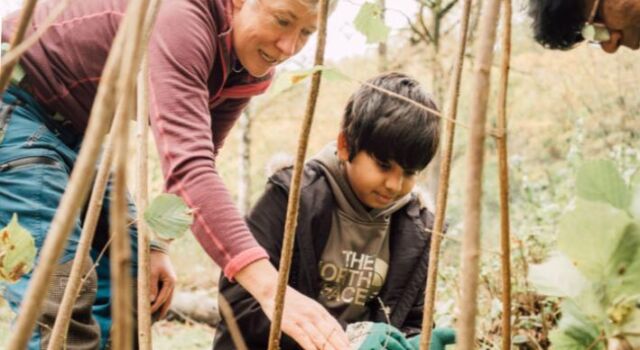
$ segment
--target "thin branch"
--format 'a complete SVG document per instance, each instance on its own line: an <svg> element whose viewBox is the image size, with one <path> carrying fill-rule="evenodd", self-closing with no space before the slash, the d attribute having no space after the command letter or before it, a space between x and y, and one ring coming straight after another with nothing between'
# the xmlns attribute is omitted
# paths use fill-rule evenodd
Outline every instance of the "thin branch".
<svg viewBox="0 0 640 350"><path fill-rule="evenodd" d="M281 325L286 287L289 276L292 257L299 204L301 178L306 152L308 145L308 140L318 97L322 71L318 70L313 74L303 123L299 138L296 160L294 167L288 202L284 236L278 276L278 285L275 302L275 308L269 336L269 350L278 350L281 333ZM320 0L319 26L314 66L321 66L324 62L324 52L326 41L328 6L329 0Z"/></svg>
<svg viewBox="0 0 640 350"><path fill-rule="evenodd" d="M439 233L443 230L446 210L453 148L458 101L460 91L464 54L466 47L468 25L470 14L471 0L464 0L460 35L456 58L454 74L449 87L448 103L446 111L445 137L443 144L440 174L440 185L438 189L435 220L433 230ZM422 337L420 343L420 349L425 350L430 348L437 280L440 247L442 234L432 235L425 295L422 329Z"/></svg>
<svg viewBox="0 0 640 350"><path fill-rule="evenodd" d="M464 237L462 248L461 296L458 308L461 312L457 322L458 336L458 350L470 350L476 347L475 342L477 303L477 296L480 254L481 200L484 157L486 118L487 105L490 88L490 77L497 23L499 18L500 0L488 0L484 2L480 32L480 39L476 48L478 55L474 66L476 70L473 88L474 93L471 103L471 128L467 146L468 164L466 192L467 196L465 206Z"/></svg>
<svg viewBox="0 0 640 350"><path fill-rule="evenodd" d="M23 6L18 22L16 30L11 41L10 46L12 48L18 45L22 42L34 12L37 0L27 0ZM4 69L0 69L0 92L4 92L10 81L11 76L17 62L18 61L12 62L4 58ZM2 68L1 63L0 68Z"/></svg>
<svg viewBox="0 0 640 350"><path fill-rule="evenodd" d="M500 78L497 125L502 137L496 138L498 151L500 194L501 249L502 253L501 261L502 269L502 349L507 350L511 350L511 278L510 233L509 204L509 178L507 150L507 114L506 110L507 106L508 83L511 51L511 23L512 11L511 0L503 0L504 11L502 20L503 24L501 72Z"/></svg>
<svg viewBox="0 0 640 350"><path fill-rule="evenodd" d="M453 0L449 3L443 8L441 10L437 15L441 18L445 17L450 10L457 4L458 0Z"/></svg>
<svg viewBox="0 0 640 350"><path fill-rule="evenodd" d="M226 299L222 294L218 294L219 307L220 311L224 318L227 323L231 337L236 349L241 350L246 350L248 349L236 320L233 310Z"/></svg>
<svg viewBox="0 0 640 350"><path fill-rule="evenodd" d="M13 65L17 64L19 57L23 54L38 41L68 6L71 2L71 0L61 0L51 11L48 16L38 27L36 31L23 41L16 46L12 45L11 50L4 55L3 58L4 63L9 67L13 68ZM0 91L3 91L5 86L1 86L4 87Z"/></svg>

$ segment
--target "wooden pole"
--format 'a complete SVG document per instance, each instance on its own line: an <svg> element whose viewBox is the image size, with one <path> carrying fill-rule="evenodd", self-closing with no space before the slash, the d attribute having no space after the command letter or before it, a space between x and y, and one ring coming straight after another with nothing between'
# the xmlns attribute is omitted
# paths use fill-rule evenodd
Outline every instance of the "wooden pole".
<svg viewBox="0 0 640 350"><path fill-rule="evenodd" d="M292 257L299 204L301 176L308 144L308 140L319 92L322 71L320 70L313 74L303 124L299 137L297 154L288 201L287 212L281 257L279 265L278 283L275 304L275 308L269 336L269 350L278 350L281 333L281 325L285 295ZM326 40L328 5L329 0L320 0L319 26L314 65L319 66L324 63L324 51Z"/></svg>
<svg viewBox="0 0 640 350"><path fill-rule="evenodd" d="M501 246L502 278L502 304L503 308L502 319L502 350L511 350L511 267L509 201L509 181L507 149L507 117L506 108L508 89L508 81L510 64L511 46L511 25L512 7L511 0L503 0L503 4L504 10L502 20L502 51L501 70L499 92L497 127L501 137L497 138L497 143L499 167L501 226Z"/></svg>
<svg viewBox="0 0 640 350"><path fill-rule="evenodd" d="M113 241L110 255L112 283L112 314L113 320L111 345L115 349L131 349L133 345L133 325L132 314L134 309L133 298L133 285L131 275L131 255L128 222L129 215L126 182L129 136L129 118L122 118L117 120L113 128L114 135L114 186L110 217L111 236ZM136 110L133 96L135 89L135 82L142 58L146 49L146 42L140 44L145 36L144 29L145 19L149 6L149 0L139 0L130 4L131 9L124 21L128 38L124 45L122 68L118 82L119 95L127 117L135 115Z"/></svg>
<svg viewBox="0 0 640 350"><path fill-rule="evenodd" d="M485 130L487 105L490 88L490 77L497 24L499 15L499 0L484 0L482 9L479 40L476 49L476 57L473 89L474 93L471 103L471 115L470 120L471 126L467 151L468 159L464 229L462 248L461 298L459 302L460 316L457 323L458 335L458 350L470 350L475 348L475 320L477 312L477 292L479 271L480 249L481 206Z"/></svg>
<svg viewBox="0 0 640 350"><path fill-rule="evenodd" d="M425 296L425 305L422 326L422 335L420 345L420 350L426 350L430 348L437 280L439 256L447 202L453 144L455 133L455 122L457 115L457 110L466 43L471 4L471 0L464 0L459 41L453 75L449 88L446 112L445 127L445 138L441 152L440 183L438 189L435 219L431 239L430 251L427 281Z"/></svg>
<svg viewBox="0 0 640 350"><path fill-rule="evenodd" d="M149 253L150 231L144 219L144 213L148 204L148 145L149 123L149 74L146 53L142 58L137 79L137 159L137 196L136 200L137 208L138 245L137 305L138 315L138 342L141 350L151 350L152 344L151 321L150 287L149 282L150 271ZM148 45L148 41L160 6L161 0L151 0L146 14L143 30L143 45L145 53Z"/></svg>
<svg viewBox="0 0 640 350"><path fill-rule="evenodd" d="M148 95L149 97L148 82L149 75L146 55L143 59L138 77L137 96L137 166L138 170L137 177L137 197L136 201L137 207L138 249L138 272L137 281L138 295L137 299L138 317L138 342L141 350L150 350L152 345L151 332L151 310L149 296L150 292L149 275L149 244L150 240L148 227L144 219L144 212L148 205L148 150L149 116Z"/></svg>
<svg viewBox="0 0 640 350"><path fill-rule="evenodd" d="M37 1L38 0L26 0L22 8L18 23L9 47L13 48L20 44L23 40L29 24L33 15ZM17 60L10 62L6 61L0 65L0 93L4 92L10 81L11 75L16 64L17 64Z"/></svg>

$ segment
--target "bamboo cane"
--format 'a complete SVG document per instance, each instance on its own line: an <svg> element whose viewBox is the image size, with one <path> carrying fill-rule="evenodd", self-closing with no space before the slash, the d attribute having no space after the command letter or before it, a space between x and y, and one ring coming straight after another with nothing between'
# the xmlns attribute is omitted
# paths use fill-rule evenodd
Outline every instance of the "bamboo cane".
<svg viewBox="0 0 640 350"><path fill-rule="evenodd" d="M511 49L511 21L512 11L511 0L503 0L503 5L504 9L502 21L503 23L501 72L500 79L498 109L497 127L501 136L500 138L496 138L498 151L500 191L501 231L501 241L502 283L502 303L503 307L502 320L502 349L507 350L511 350L511 268L509 204L509 184L507 150L507 120L506 109Z"/></svg>
<svg viewBox="0 0 640 350"><path fill-rule="evenodd" d="M440 174L440 185L438 190L435 219L433 230L436 234L431 235L431 242L425 300L420 346L420 350L426 350L430 348L437 279L439 255L447 203L453 144L455 133L455 122L457 115L457 110L466 43L471 4L471 0L464 0L459 41L454 69L454 73L449 88L445 121L445 140L443 144Z"/></svg>
<svg viewBox="0 0 640 350"><path fill-rule="evenodd" d="M133 345L133 328L132 312L134 308L132 290L130 238L128 234L128 210L126 180L128 154L129 126L129 118L119 118L113 128L114 135L114 186L112 204L110 212L112 247L110 256L112 283L111 287L113 296L112 309L113 322L112 331L112 348L117 349L131 349ZM135 81L142 57L146 49L146 45L140 43L145 36L144 29L145 19L149 6L149 0L139 0L129 5L131 10L123 24L130 39L124 44L122 69L118 81L119 94L127 116L135 115L135 102L133 95L135 88Z"/></svg>
<svg viewBox="0 0 640 350"><path fill-rule="evenodd" d="M138 325L139 333L138 337L140 350L151 350L151 310L149 298L150 291L149 278L149 230L144 219L144 212L148 204L148 136L149 132L148 83L148 65L145 55L143 59L138 77L137 108L137 166L138 170L137 179L137 197L136 201L137 207L138 239L138 280L137 284L138 292Z"/></svg>
<svg viewBox="0 0 640 350"><path fill-rule="evenodd" d="M59 257L66 243L70 232L86 199L88 191L95 173L95 165L106 133L110 126L115 108L115 86L122 57L118 50L113 50L107 59L102 78L84 136L84 141L73 170L66 190L62 197L40 253L40 261L34 271L13 331L8 343L8 349L25 349L41 309L42 303L48 291L50 279ZM113 47L119 47L124 40L124 29L120 28L114 40Z"/></svg>
<svg viewBox="0 0 640 350"><path fill-rule="evenodd" d="M138 75L137 96L137 121L138 126L137 141L137 166L138 170L137 183L137 194L138 250L137 302L138 316L138 342L141 350L150 350L152 346L151 329L151 318L149 273L149 249L150 233L143 216L148 204L148 145L149 123L149 87L148 83L149 75L147 58L145 54L142 59ZM160 5L160 0L151 0L146 15L143 32L143 46L146 48Z"/></svg>
<svg viewBox="0 0 640 350"><path fill-rule="evenodd" d="M52 350L62 349L66 340L66 336L74 304L82 288L83 274L83 268L89 255L95 231L102 208L106 188L108 181L113 155L113 132L107 141L103 152L101 161L92 191L80 238L65 291L56 318L47 349ZM124 113L120 104L117 114Z"/></svg>
<svg viewBox="0 0 640 350"><path fill-rule="evenodd" d="M22 8L17 27L11 41L10 46L12 48L20 44L23 40L28 26L34 12L37 0L27 0ZM5 61L4 64L0 64L0 93L4 92L9 83L13 70L17 62L18 61L10 62Z"/></svg>
<svg viewBox="0 0 640 350"><path fill-rule="evenodd" d="M483 4L478 45L476 49L476 57L473 89L474 93L471 103L471 115L470 119L471 127L467 149L468 159L465 212L464 237L462 249L461 298L459 302L460 315L457 326L458 330L458 350L470 350L475 348L475 320L477 312L477 293L479 270L482 180L487 102L490 89L490 76L493 57L493 49L499 13L500 0L486 0Z"/></svg>
<svg viewBox="0 0 640 350"><path fill-rule="evenodd" d="M281 257L279 264L278 282L274 313L269 336L269 350L278 350L281 333L281 325L285 295L292 257L299 203L301 176L308 144L308 140L318 96L322 72L319 70L313 74L302 128L299 137L297 153L288 201L287 212ZM314 64L319 67L323 64L326 38L328 7L328 0L320 0L319 5L320 10L318 36Z"/></svg>

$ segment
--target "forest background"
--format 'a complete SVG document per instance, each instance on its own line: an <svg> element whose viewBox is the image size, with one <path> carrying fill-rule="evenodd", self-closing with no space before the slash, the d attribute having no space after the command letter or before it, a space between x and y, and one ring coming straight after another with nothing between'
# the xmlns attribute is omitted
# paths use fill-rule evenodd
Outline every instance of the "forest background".
<svg viewBox="0 0 640 350"><path fill-rule="evenodd" d="M543 297L535 293L526 278L530 265L544 261L555 246L559 219L575 200L575 172L586 159L610 159L627 180L640 166L639 114L640 110L640 69L637 53L624 49L614 55L607 55L598 48L581 45L567 52L545 50L533 41L525 1L515 1L512 55L508 101L510 193L512 239L514 340L523 349L548 348L548 331L554 326L559 313L557 299ZM337 136L342 110L349 95L365 80L383 70L400 71L414 76L431 92L442 107L458 36L461 1L412 0L390 3L386 15L392 29L386 41L386 54L381 57L379 43L370 43L353 29L352 21L363 2L356 0L341 0L331 20L328 41L328 64L345 74L348 79L323 79L308 151L309 158ZM233 129L217 161L217 167L241 206L258 198L268 176L267 166L276 154L294 156L308 88L306 80L292 86L290 75L292 71L311 67L312 43L301 56L281 69L280 78L266 95L255 99L249 109L250 128L240 125ZM500 292L498 178L495 139L486 140L482 228L482 259L478 325L483 349L500 348ZM443 244L440 265L436 323L440 326L454 325L455 301L459 291L460 239L463 215L467 128L459 127L456 134L447 218L449 229ZM178 290L215 298L220 270L202 250L190 233L172 244L170 253L178 274ZM188 321L161 321L154 325L154 349L210 349L215 329L204 324ZM475 34L481 0L473 4L470 39L463 77L458 119L463 122L468 121ZM156 156L152 151L151 195L162 192L162 178ZM11 313L5 304L0 309L0 349L8 336ZM496 85L498 70L494 69L492 90L487 129L495 128ZM424 189L433 189L433 171L423 171L418 185ZM2 0L0 16L18 7L21 0ZM500 48L497 44L494 68L498 66ZM248 148L249 164L243 155ZM248 167L247 176L241 174Z"/></svg>

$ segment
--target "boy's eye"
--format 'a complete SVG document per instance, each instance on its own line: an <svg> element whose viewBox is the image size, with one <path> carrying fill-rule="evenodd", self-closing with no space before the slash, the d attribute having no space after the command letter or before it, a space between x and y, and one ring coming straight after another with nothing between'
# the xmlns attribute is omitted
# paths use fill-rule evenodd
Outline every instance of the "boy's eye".
<svg viewBox="0 0 640 350"><path fill-rule="evenodd" d="M390 170L392 166L390 165L392 164L380 161L376 161L378 167L383 170Z"/></svg>

